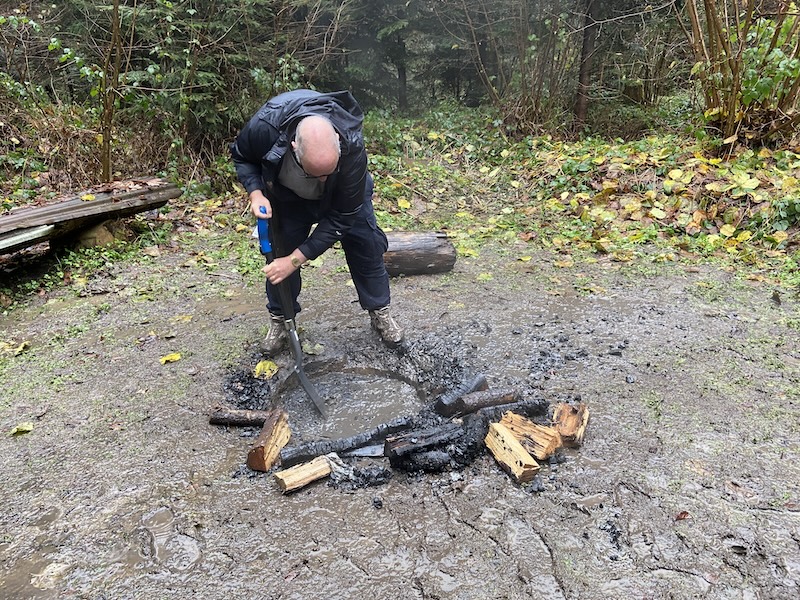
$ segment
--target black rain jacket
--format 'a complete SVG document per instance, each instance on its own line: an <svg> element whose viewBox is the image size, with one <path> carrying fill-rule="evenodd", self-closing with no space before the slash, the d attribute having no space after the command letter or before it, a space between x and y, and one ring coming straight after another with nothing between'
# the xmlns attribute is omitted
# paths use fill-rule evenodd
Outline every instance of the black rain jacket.
<svg viewBox="0 0 800 600"><path fill-rule="evenodd" d="M364 198L367 169L367 157L362 134L363 111L349 91L322 93L310 90L296 90L276 96L263 105L242 129L230 147L238 178L248 194L259 188L271 202L316 202L302 199L277 181L281 161L290 149L298 122L306 116L319 115L328 117L340 137L341 153L338 172L327 178L320 203L321 213L317 226L307 240L298 249L310 260L316 258L344 236L356 220Z"/></svg>

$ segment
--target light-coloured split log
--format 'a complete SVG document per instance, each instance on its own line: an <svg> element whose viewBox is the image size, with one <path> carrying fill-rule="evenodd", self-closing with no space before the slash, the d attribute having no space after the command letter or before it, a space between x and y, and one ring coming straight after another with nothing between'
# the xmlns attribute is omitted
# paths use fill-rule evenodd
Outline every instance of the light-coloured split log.
<svg viewBox="0 0 800 600"><path fill-rule="evenodd" d="M538 460L543 461L551 457L562 444L561 436L554 427L544 426L535 423L524 417L509 411L504 414L500 422L508 428L524 448Z"/></svg>
<svg viewBox="0 0 800 600"><path fill-rule="evenodd" d="M556 406L553 417L554 425L561 436L565 446L575 447L582 444L589 419L589 412L588 408L584 403L580 403L577 407L565 403L561 403Z"/></svg>
<svg viewBox="0 0 800 600"><path fill-rule="evenodd" d="M330 461L324 456L320 456L310 461L278 472L274 475L281 490L286 493L299 489L315 481L330 475L331 471Z"/></svg>
<svg viewBox="0 0 800 600"><path fill-rule="evenodd" d="M513 434L506 426L499 423L491 423L485 441L486 445L501 466L505 470L519 483L525 483L531 481L540 468L534 459L517 440Z"/></svg>
<svg viewBox="0 0 800 600"><path fill-rule="evenodd" d="M278 409L272 409L261 431L255 440L248 453L247 462L248 467L257 471L268 471L277 462L281 450L288 442L291 436L288 420L288 415L285 411Z"/></svg>

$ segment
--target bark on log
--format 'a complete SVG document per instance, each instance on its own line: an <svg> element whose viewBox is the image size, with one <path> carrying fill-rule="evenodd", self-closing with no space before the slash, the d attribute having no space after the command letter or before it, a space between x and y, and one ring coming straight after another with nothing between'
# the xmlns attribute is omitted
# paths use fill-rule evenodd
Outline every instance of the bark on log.
<svg viewBox="0 0 800 600"><path fill-rule="evenodd" d="M235 409L220 407L214 407L209 415L209 423L215 425L240 426L263 426L270 416L270 411L266 411Z"/></svg>
<svg viewBox="0 0 800 600"><path fill-rule="evenodd" d="M506 471L519 483L530 482L539 470L539 466L533 458L517 440L511 431L500 423L492 423L489 427L489 431L485 439L486 445L500 465Z"/></svg>
<svg viewBox="0 0 800 600"><path fill-rule="evenodd" d="M469 379L464 381L454 389L439 396L435 404L434 409L438 414L445 416L451 416L455 413L454 406L458 399L465 394L488 389L488 382L483 374L479 374Z"/></svg>
<svg viewBox="0 0 800 600"><path fill-rule="evenodd" d="M457 398L447 406L442 408L443 412L439 412L445 416L459 416L475 412L483 408L516 402L520 400L521 395L518 390L510 389L502 389L498 390L485 390L472 392L461 396Z"/></svg>
<svg viewBox="0 0 800 600"><path fill-rule="evenodd" d="M565 446L573 447L582 445L589 418L589 412L588 407L581 402L577 407L564 403L557 405L554 411L553 420L555 427L561 436Z"/></svg>
<svg viewBox="0 0 800 600"><path fill-rule="evenodd" d="M440 273L452 270L456 260L456 249L444 233L430 232L387 232L388 249L384 255L384 262L390 276Z"/></svg>
<svg viewBox="0 0 800 600"><path fill-rule="evenodd" d="M320 456L307 463L302 464L280 471L275 474L275 478L283 493L287 493L303 487L315 481L330 475L332 471L329 460L324 456Z"/></svg>
<svg viewBox="0 0 800 600"><path fill-rule="evenodd" d="M281 450L280 457L282 466L289 467L310 460L316 457L334 452L338 454L383 440L388 436L408 428L412 426L413 421L412 417L400 417L379 425L369 431L346 438L342 438L335 440L324 440L312 442L296 447L286 447Z"/></svg>
<svg viewBox="0 0 800 600"><path fill-rule="evenodd" d="M499 421L506 412L511 411L529 418L546 416L549 409L549 404L544 398L535 398L517 402L488 407L481 409L473 414L478 418L490 421ZM467 419L474 415L467 415Z"/></svg>
<svg viewBox="0 0 800 600"><path fill-rule="evenodd" d="M288 412L273 408L260 433L252 445L247 457L247 466L253 470L267 472L278 461L280 451L289 441L291 433L288 423Z"/></svg>
<svg viewBox="0 0 800 600"><path fill-rule="evenodd" d="M464 435L464 428L459 423L447 423L441 426L406 432L397 436L386 438L384 453L391 461L413 452L422 452L450 442Z"/></svg>
<svg viewBox="0 0 800 600"><path fill-rule="evenodd" d="M521 416L507 411L499 422L509 430L526 450L530 454L540 461L544 461L554 454L562 444L561 436L555 428L537 424Z"/></svg>

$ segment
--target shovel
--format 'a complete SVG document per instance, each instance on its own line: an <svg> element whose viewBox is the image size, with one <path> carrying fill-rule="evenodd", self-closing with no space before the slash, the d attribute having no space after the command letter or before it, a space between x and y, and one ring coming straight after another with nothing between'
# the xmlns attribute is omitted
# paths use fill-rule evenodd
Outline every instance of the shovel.
<svg viewBox="0 0 800 600"><path fill-rule="evenodd" d="M284 314L283 316L288 336L290 348L294 361L293 371L297 374L299 381L321 415L326 419L327 415L324 402L305 373L303 365L303 355L297 331L295 320L294 304L292 299L288 279L276 285ZM265 257L268 265L275 259L269 234L269 220L265 218L258 218L257 223L260 251ZM260 212L265 213L264 207L260 207Z"/></svg>

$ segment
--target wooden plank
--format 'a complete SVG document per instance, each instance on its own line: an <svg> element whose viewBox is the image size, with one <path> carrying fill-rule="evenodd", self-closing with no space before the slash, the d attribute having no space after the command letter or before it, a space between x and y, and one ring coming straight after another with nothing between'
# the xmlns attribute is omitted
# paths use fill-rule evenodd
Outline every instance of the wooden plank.
<svg viewBox="0 0 800 600"><path fill-rule="evenodd" d="M313 482L330 475L331 471L331 467L328 459L324 456L320 456L310 461L275 473L275 478L283 493L287 493L301 488Z"/></svg>
<svg viewBox="0 0 800 600"><path fill-rule="evenodd" d="M510 411L504 414L500 422L509 430L526 450L537 459L541 461L547 460L551 456L562 446L561 436L554 427L540 425Z"/></svg>
<svg viewBox="0 0 800 600"><path fill-rule="evenodd" d="M565 446L574 447L582 444L589 419L589 412L588 408L584 403L580 403L577 407L566 403L559 403L554 410L553 418L554 426L561 436Z"/></svg>
<svg viewBox="0 0 800 600"><path fill-rule="evenodd" d="M53 225L42 225L35 227L12 231L0 235L0 254L5 254L46 241L55 235L56 227Z"/></svg>
<svg viewBox="0 0 800 600"><path fill-rule="evenodd" d="M386 233L388 244L388 248L384 256L384 262L389 276L442 273L452 270L456 260L456 250L445 233L433 232L401 232L393 231Z"/></svg>
<svg viewBox="0 0 800 600"><path fill-rule="evenodd" d="M288 423L288 412L278 409L273 409L265 422L261 431L250 448L247 458L247 466L253 470L266 472L275 465L279 457L280 450L288 443L291 433Z"/></svg>
<svg viewBox="0 0 800 600"><path fill-rule="evenodd" d="M510 430L500 423L491 423L485 440L485 444L502 468L511 475L514 480L519 483L525 483L531 481L538 471L539 466L534 459L517 440Z"/></svg>
<svg viewBox="0 0 800 600"><path fill-rule="evenodd" d="M122 218L141 212L158 208L165 205L169 200L181 196L181 190L173 184L159 181L158 185L143 186L117 194L100 194L92 200L86 201L76 198L41 206L25 207L13 210L8 214L0 216L0 254L6 254L37 243L63 238L76 230L99 224L106 220Z"/></svg>
<svg viewBox="0 0 800 600"><path fill-rule="evenodd" d="M86 201L78 197L47 205L20 208L13 210L7 215L0 216L0 233L39 226L67 222L74 220L84 220L90 217L102 216L103 220L117 218L163 206L171 199L179 197L183 192L174 184L164 182L156 186L148 186L118 194L99 194L92 200Z"/></svg>

